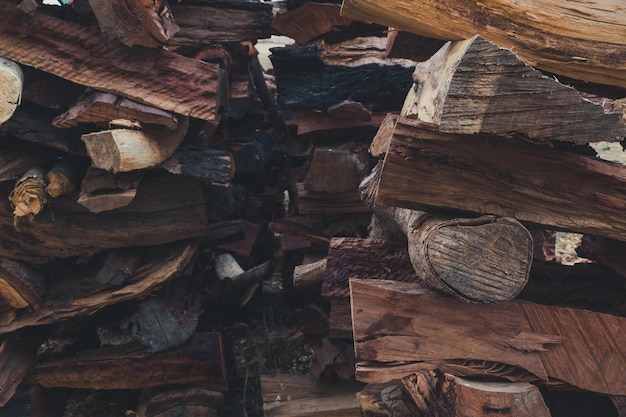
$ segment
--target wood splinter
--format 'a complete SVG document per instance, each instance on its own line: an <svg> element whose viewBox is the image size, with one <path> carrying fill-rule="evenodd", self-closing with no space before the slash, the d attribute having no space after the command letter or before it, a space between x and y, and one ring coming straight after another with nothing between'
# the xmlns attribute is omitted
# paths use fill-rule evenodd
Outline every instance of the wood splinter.
<svg viewBox="0 0 626 417"><path fill-rule="evenodd" d="M17 180L16 184L13 190L9 195L9 199L12 205L14 218L14 227L19 231L19 223L21 218L27 217L31 222L37 214L40 213L46 203L46 182L43 168L37 167L29 170Z"/></svg>
<svg viewBox="0 0 626 417"><path fill-rule="evenodd" d="M216 274L220 280L231 279L233 291L242 292L237 301L241 307L248 303L256 291L260 283L270 277L274 270L275 265L273 261L269 260L244 272L239 264L231 254L225 253L217 256L214 262L214 269Z"/></svg>

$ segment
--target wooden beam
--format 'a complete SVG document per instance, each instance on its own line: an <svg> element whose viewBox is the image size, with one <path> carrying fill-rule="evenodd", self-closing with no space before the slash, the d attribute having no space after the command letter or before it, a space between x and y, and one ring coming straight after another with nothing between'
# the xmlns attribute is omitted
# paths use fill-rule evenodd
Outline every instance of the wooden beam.
<svg viewBox="0 0 626 417"><path fill-rule="evenodd" d="M624 336L626 332L626 318L571 308L555 307L516 301L500 304L468 304L428 290L420 284L385 281L366 281L355 279L350 282L356 357L359 361L369 361L362 369L357 364L357 378L365 382L373 383L388 378L399 378L420 370L440 368L446 372L446 366L452 365L454 375L475 374L479 368L491 367L491 375L521 381L520 374L526 373L525 378L548 384L556 382L568 384L578 388L613 395L625 395L626 381L621 375L626 363ZM377 369L383 371L378 376ZM407 372L413 366L413 372Z"/></svg>
<svg viewBox="0 0 626 417"><path fill-rule="evenodd" d="M443 208L512 217L553 228L603 236L626 241L626 224L623 220L623 202L626 191L626 167L592 157L538 147L526 142L493 137L446 134L399 120L393 133L374 195L375 205L381 207L389 206L428 210Z"/></svg>
<svg viewBox="0 0 626 417"><path fill-rule="evenodd" d="M218 65L185 57L169 51L146 48L129 48L116 41L104 39L97 29L85 27L40 13L30 16L18 10L14 4L4 0L0 4L0 14L13 23L0 27L0 48L6 57L24 65L28 65L59 76L79 84L120 95L164 110L207 120L214 120L216 108L216 94L220 83Z"/></svg>
<svg viewBox="0 0 626 417"><path fill-rule="evenodd" d="M572 5L554 1L535 0L513 4L505 0L496 0L488 4L451 0L434 3L426 1L400 0L385 1L371 0L344 0L341 14L352 19L377 23L429 37L448 40L463 40L478 34L500 46L511 49L524 61L542 70L590 82L626 87L626 31L626 15L621 12L621 0L607 0L599 7L594 4L578 2Z"/></svg>
<svg viewBox="0 0 626 417"><path fill-rule="evenodd" d="M602 141L622 141L626 135L626 126L621 112L606 113L603 107L583 98L574 88L564 85L521 62L512 51L499 47L477 35L467 40L449 42L427 61L417 65L413 77L415 84L407 96L401 115L428 124L437 125L440 132L465 134L486 133L509 137L519 137L536 142L565 141L581 144Z"/></svg>

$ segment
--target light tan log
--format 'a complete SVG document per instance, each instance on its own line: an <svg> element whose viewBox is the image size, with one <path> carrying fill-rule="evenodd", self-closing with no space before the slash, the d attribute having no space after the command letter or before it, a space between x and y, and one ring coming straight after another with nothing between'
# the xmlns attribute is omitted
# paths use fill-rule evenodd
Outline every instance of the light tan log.
<svg viewBox="0 0 626 417"><path fill-rule="evenodd" d="M81 137L92 160L92 166L115 173L124 172L146 168L154 167L169 158L182 142L188 128L188 118L183 118L179 123L176 129L172 131L164 129L147 129L142 131L126 129L115 129L87 134Z"/></svg>
<svg viewBox="0 0 626 417"><path fill-rule="evenodd" d="M356 357L358 361L356 375L359 380L370 383L377 383L406 376L421 370L440 369L460 376L489 374L519 382L532 382L550 385L568 384L577 388L613 395L625 395L626 383L623 371L626 367L626 318L574 308L558 307L515 301L499 304L469 304L427 289L421 284L351 279L350 286Z"/></svg>
<svg viewBox="0 0 626 417"><path fill-rule="evenodd" d="M326 271L327 259L325 258L308 264L298 265L294 268L293 279L294 288L301 289L316 285L321 284L323 280L325 271Z"/></svg>
<svg viewBox="0 0 626 417"><path fill-rule="evenodd" d="M57 163L51 170L46 173L46 179L47 183L46 192L50 197L55 198L65 194L69 194L79 187L85 173L88 163L85 158L81 158L70 154L67 154L60 160Z"/></svg>
<svg viewBox="0 0 626 417"><path fill-rule="evenodd" d="M14 188L9 197L13 209L14 223L16 230L19 230L19 225L22 219L26 218L31 222L36 215L40 213L44 206L47 202L45 189L46 185L45 177L43 168L39 167L35 167L30 169L17 180Z"/></svg>
<svg viewBox="0 0 626 417"><path fill-rule="evenodd" d="M530 383L522 382L485 382L455 376L435 370L423 372L405 377L402 381L406 391L416 405L422 417L458 417L462 416L489 417L496 415L506 415L518 417L550 417L551 415L538 388Z"/></svg>
<svg viewBox="0 0 626 417"><path fill-rule="evenodd" d="M101 30L110 37L117 39L127 46L139 45L147 47L156 48L168 42L179 29L175 22L167 0L159 0L155 1L147 0L89 0L89 4L95 15Z"/></svg>
<svg viewBox="0 0 626 417"><path fill-rule="evenodd" d="M538 142L567 141L579 144L602 141L621 141L626 135L626 127L621 112L606 114L602 106L585 99L573 88L559 83L556 79L547 76L520 61L511 50L501 48L479 36L475 36L467 40L449 42L427 61L417 65L413 76L415 84L407 96L401 115L428 124L437 125L440 132L467 134L486 133L509 137L519 137Z"/></svg>
<svg viewBox="0 0 626 417"><path fill-rule="evenodd" d="M20 103L23 89L24 77L21 69L17 64L10 60L2 57L0 57L0 124L6 122L13 114L15 110Z"/></svg>
<svg viewBox="0 0 626 417"><path fill-rule="evenodd" d="M478 34L500 46L511 49L525 62L546 71L589 82L626 87L626 14L621 0L606 0L600 3L574 1L565 3L557 0L533 0L522 2L511 2L507 0L496 0L488 2L470 2L463 0L446 0L435 2L420 0L344 0L341 15L357 20L377 23L429 37L448 40L463 40Z"/></svg>

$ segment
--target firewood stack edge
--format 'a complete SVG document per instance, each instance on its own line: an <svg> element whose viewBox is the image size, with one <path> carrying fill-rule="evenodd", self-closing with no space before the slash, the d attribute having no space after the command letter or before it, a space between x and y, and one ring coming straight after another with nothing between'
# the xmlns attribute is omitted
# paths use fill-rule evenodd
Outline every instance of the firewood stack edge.
<svg viewBox="0 0 626 417"><path fill-rule="evenodd" d="M6 23L0 26L0 368L0 416L136 416L140 417L285 416L447 417L458 416L626 416L626 220L626 166L606 157L626 140L626 16L617 0L602 1L602 6L495 2L485 5L452 0L437 2L361 0L328 1L144 0L0 0L0 11ZM577 239L575 262L566 262L556 253L565 238ZM269 65L263 48L272 46Z"/></svg>

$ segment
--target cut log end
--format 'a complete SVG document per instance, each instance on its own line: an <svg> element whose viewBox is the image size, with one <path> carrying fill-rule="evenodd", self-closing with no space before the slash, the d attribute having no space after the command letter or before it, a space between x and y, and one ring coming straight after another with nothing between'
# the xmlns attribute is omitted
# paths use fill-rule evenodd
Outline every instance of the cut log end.
<svg viewBox="0 0 626 417"><path fill-rule="evenodd" d="M19 66L12 61L2 57L0 57L0 124L6 122L13 114L21 100L23 85L23 74Z"/></svg>

